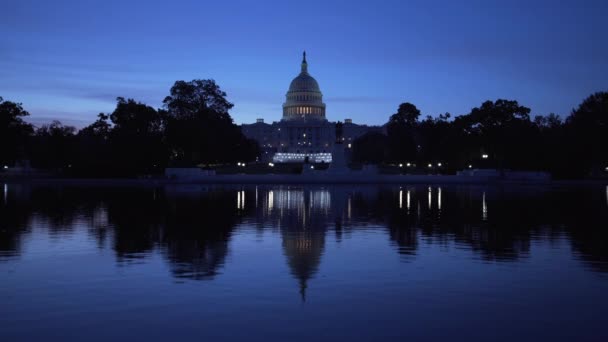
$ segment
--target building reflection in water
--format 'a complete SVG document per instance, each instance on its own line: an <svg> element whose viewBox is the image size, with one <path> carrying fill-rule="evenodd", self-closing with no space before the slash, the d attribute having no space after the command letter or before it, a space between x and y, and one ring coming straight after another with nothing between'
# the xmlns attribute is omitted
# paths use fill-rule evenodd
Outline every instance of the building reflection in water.
<svg viewBox="0 0 608 342"><path fill-rule="evenodd" d="M84 227L100 249L112 249L118 266L132 266L155 254L162 256L175 279L211 280L223 272L230 249L234 230L253 225L261 230L267 229L280 235L283 255L303 299L320 269L327 246L328 232L333 230L336 241L346 241L362 227L361 235L370 229L384 231L390 244L406 262L417 258L421 245L455 246L471 253L472 257L494 262L518 261L529 256L533 239L553 239L557 236L565 236L576 256L594 270L608 271L607 233L603 228L607 220L608 187L555 191L549 188L540 190L485 188L473 186L404 186L400 188L388 186L250 186L233 187L193 186L170 186L163 188L116 188L112 189L47 186L36 187L19 184L3 184L3 194L0 198L0 263L19 257L23 252L24 239L43 231L46 236L66 236ZM488 215L488 205L491 200L492 215Z"/></svg>
<svg viewBox="0 0 608 342"><path fill-rule="evenodd" d="M267 202L264 206L268 208L261 219L266 222L270 221L279 227L282 241L283 252L292 275L297 280L301 298L305 300L309 280L313 278L318 270L324 250L326 233L331 222L330 216L341 216L341 214L332 213L332 198L330 192L326 189L310 189L294 187L280 187L267 190Z"/></svg>

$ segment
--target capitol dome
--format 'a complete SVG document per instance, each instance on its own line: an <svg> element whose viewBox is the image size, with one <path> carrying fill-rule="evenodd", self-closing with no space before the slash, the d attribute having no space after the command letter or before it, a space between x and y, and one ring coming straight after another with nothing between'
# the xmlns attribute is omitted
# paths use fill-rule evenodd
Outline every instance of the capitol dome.
<svg viewBox="0 0 608 342"><path fill-rule="evenodd" d="M288 93L293 92L313 92L320 93L318 82L311 76L307 72L303 72L293 79L290 85Z"/></svg>
<svg viewBox="0 0 608 342"><path fill-rule="evenodd" d="M286 95L286 101L283 105L283 120L299 120L303 121L314 120L325 120L325 105L322 101L322 95L318 83L308 72L308 65L306 59L306 52L304 52L301 67L301 73L293 79Z"/></svg>

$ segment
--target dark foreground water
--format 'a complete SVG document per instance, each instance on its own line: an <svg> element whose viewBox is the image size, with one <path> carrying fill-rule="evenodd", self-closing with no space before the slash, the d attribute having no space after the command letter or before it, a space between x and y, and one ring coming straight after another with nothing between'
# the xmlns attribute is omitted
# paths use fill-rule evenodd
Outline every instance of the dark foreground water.
<svg viewBox="0 0 608 342"><path fill-rule="evenodd" d="M160 188L96 188L0 184L0 341L73 340L83 341L146 340L275 340L279 341L400 340L608 341L608 188L601 186L578 188L455 186L243 186L175 186Z"/></svg>

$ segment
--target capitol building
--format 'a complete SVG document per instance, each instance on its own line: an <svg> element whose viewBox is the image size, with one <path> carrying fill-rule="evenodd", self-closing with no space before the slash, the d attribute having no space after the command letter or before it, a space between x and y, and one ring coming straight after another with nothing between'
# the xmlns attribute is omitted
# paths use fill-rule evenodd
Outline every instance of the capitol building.
<svg viewBox="0 0 608 342"><path fill-rule="evenodd" d="M326 106L318 82L309 74L306 53L304 51L300 73L291 81L283 108L283 114L280 121L276 121L271 124L267 123L261 118L256 120L256 123L240 125L245 136L258 142L262 152L262 161L278 163L297 162L324 163L331 163L336 141L336 122L329 121L326 117ZM356 138L370 131L383 131L382 127L353 124L352 119L344 119L340 146L348 149Z"/></svg>

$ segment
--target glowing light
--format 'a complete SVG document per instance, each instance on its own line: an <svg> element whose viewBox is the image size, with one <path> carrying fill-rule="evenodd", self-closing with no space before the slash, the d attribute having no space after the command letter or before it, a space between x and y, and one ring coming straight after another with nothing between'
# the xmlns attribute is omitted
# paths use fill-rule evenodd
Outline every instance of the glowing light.
<svg viewBox="0 0 608 342"><path fill-rule="evenodd" d="M441 189L442 188L438 187L438 198L437 203L438 205L438 209L441 210L442 200L442 194Z"/></svg>
<svg viewBox="0 0 608 342"><path fill-rule="evenodd" d="M6 169L10 168L6 165L5 164L3 168Z"/></svg>
<svg viewBox="0 0 608 342"><path fill-rule="evenodd" d="M349 195L348 201L348 205L347 212L348 218L349 220L351 219L352 209L351 202L351 198Z"/></svg>
<svg viewBox="0 0 608 342"><path fill-rule="evenodd" d="M271 211L272 211L274 204L274 196L273 191L269 191L268 198L268 210Z"/></svg>
<svg viewBox="0 0 608 342"><path fill-rule="evenodd" d="M410 201L411 203L410 199L411 195L410 194L410 190L408 190L406 194L406 206L409 212L410 206Z"/></svg>
<svg viewBox="0 0 608 342"><path fill-rule="evenodd" d="M399 208L402 209L403 205L403 190L400 190L399 193Z"/></svg>
<svg viewBox="0 0 608 342"><path fill-rule="evenodd" d="M408 162L406 165L408 167L412 166L410 165L412 164Z"/></svg>
<svg viewBox="0 0 608 342"><path fill-rule="evenodd" d="M239 162L238 161L237 166L241 166L241 163Z"/></svg>
<svg viewBox="0 0 608 342"><path fill-rule="evenodd" d="M471 163L470 165L469 163L468 168L471 169L472 167Z"/></svg>
<svg viewBox="0 0 608 342"><path fill-rule="evenodd" d="M428 207L431 208L432 208L432 190L430 186L428 189Z"/></svg>
<svg viewBox="0 0 608 342"><path fill-rule="evenodd" d="M304 161L306 157L309 157L309 161L315 163L323 162L327 163L331 163L332 159L331 153L284 153L275 153L273 157L273 163L293 162L298 161Z"/></svg>
<svg viewBox="0 0 608 342"><path fill-rule="evenodd" d="M482 158L484 159L488 159L489 155L487 154L482 154Z"/></svg>
<svg viewBox="0 0 608 342"><path fill-rule="evenodd" d="M271 162L267 164L271 167L274 167L274 163Z"/></svg>
<svg viewBox="0 0 608 342"><path fill-rule="evenodd" d="M237 209L244 209L245 207L245 191L243 190L237 192Z"/></svg>
<svg viewBox="0 0 608 342"><path fill-rule="evenodd" d="M429 163L428 166L430 169L432 166L432 164Z"/></svg>
<svg viewBox="0 0 608 342"><path fill-rule="evenodd" d="M312 165L311 164L310 169L314 169L314 165Z"/></svg>
<svg viewBox="0 0 608 342"><path fill-rule="evenodd" d="M487 213L488 215L487 208L486 197L485 192L483 192L482 199L482 218L483 220L487 220Z"/></svg>
<svg viewBox="0 0 608 342"><path fill-rule="evenodd" d="M440 167L442 166L442 163L438 163L437 166Z"/></svg>
<svg viewBox="0 0 608 342"><path fill-rule="evenodd" d="M348 148L352 148L352 144L350 142L348 145Z"/></svg>
<svg viewBox="0 0 608 342"><path fill-rule="evenodd" d="M400 168L403 167L403 164L400 163L399 166Z"/></svg>

